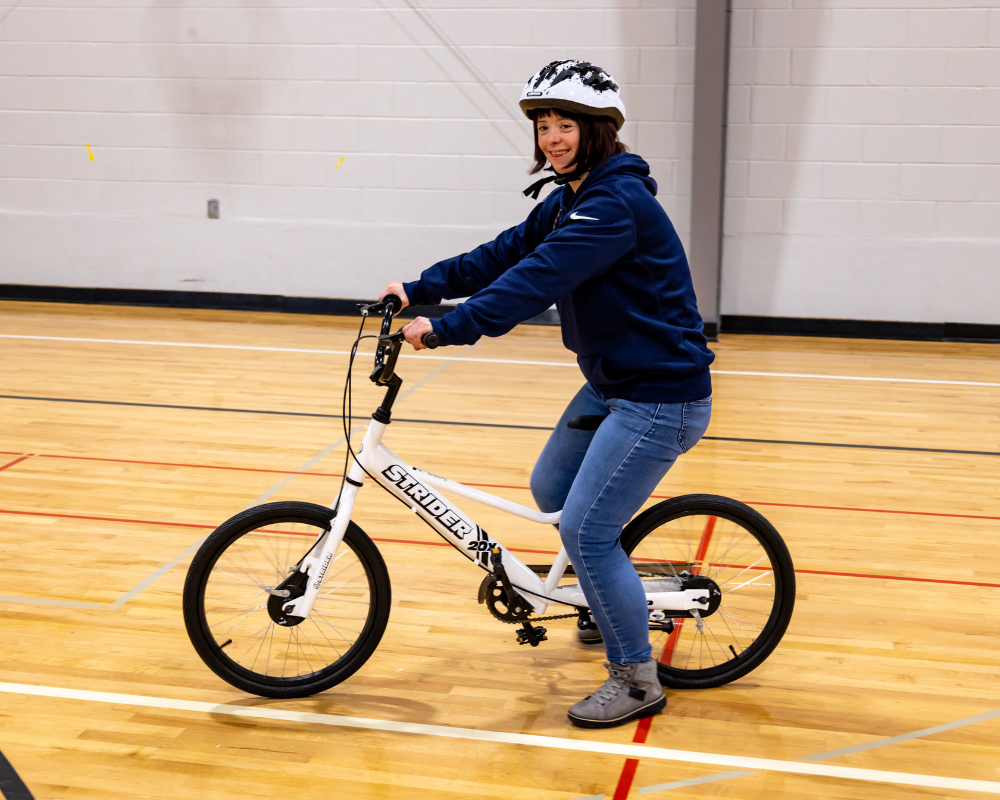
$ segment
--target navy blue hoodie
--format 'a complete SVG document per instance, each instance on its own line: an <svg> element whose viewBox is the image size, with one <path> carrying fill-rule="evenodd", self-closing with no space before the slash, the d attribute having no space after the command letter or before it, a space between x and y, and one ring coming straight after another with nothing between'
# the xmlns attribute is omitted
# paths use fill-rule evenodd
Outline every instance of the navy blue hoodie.
<svg viewBox="0 0 1000 800"><path fill-rule="evenodd" d="M473 344L482 336L499 336L557 303L565 347L574 352L585 378L605 397L652 403L689 402L711 395L709 366L715 356L707 347L684 249L671 223L655 197L657 188L646 163L637 155L623 154L610 158L592 170L575 194L568 186L559 187L533 209L525 221L469 253L442 261L424 271L418 281L403 284L410 304L437 304L443 299L471 296L432 325L444 345Z"/></svg>

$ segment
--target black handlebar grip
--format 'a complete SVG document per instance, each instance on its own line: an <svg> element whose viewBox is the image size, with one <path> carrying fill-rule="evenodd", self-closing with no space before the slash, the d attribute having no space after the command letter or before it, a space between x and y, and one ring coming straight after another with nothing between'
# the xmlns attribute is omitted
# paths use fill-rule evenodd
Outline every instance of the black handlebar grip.
<svg viewBox="0 0 1000 800"><path fill-rule="evenodd" d="M438 347L440 343L439 335L432 331L426 333L421 337L421 341L424 346L430 349L434 349Z"/></svg>
<svg viewBox="0 0 1000 800"><path fill-rule="evenodd" d="M396 294L388 294L383 298L383 302L391 304L393 314L397 314L402 308L402 301Z"/></svg>

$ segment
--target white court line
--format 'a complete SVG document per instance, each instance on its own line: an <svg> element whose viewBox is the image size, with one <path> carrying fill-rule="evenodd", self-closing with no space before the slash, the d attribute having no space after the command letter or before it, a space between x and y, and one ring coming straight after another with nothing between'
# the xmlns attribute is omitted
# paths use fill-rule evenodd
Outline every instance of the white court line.
<svg viewBox="0 0 1000 800"><path fill-rule="evenodd" d="M555 737L342 716L254 707L215 704L203 702L8 683L0 683L0 692L37 697L47 697L279 721L294 722L497 743L673 761L823 777L962 791L1000 794L1000 782L986 781L818 764L659 748L632 744L620 744Z"/></svg>
<svg viewBox="0 0 1000 800"><path fill-rule="evenodd" d="M215 344L127 340L0 334L0 338L56 341L198 348L333 355L349 355L350 351L229 345ZM712 369L712 375L728 375L879 382L988 387L1000 387L1000 382L954 381L950 380L855 376L816 374L763 372L723 370ZM470 362L577 368L576 362L557 362L463 357L462 362ZM454 356L412 355L401 354L400 358L413 358L437 360L451 360ZM358 356L372 356L373 353L358 352Z"/></svg>

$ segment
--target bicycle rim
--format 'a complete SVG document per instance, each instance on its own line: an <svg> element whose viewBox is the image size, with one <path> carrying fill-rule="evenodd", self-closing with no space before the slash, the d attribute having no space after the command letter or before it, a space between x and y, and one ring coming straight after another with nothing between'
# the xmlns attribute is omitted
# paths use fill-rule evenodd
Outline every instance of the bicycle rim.
<svg viewBox="0 0 1000 800"><path fill-rule="evenodd" d="M281 584L316 542L323 529L314 524L295 521L272 522L245 532L221 551L206 580L203 598L203 620L210 639L236 670L273 684L296 683L318 676L346 660L361 641L374 612L372 585L364 562L345 538L330 566L310 616L296 625L280 626L267 608L273 597L268 591Z"/></svg>
<svg viewBox="0 0 1000 800"><path fill-rule="evenodd" d="M702 685L720 685L749 672L773 649L784 630L791 608L782 614L782 577L777 550L754 522L716 509L683 511L653 525L629 554L644 582L668 579L679 589L696 577L711 579L722 593L716 610L700 619L685 616L672 618L672 631L650 631L653 657L659 661L662 673L684 682L695 681Z"/></svg>

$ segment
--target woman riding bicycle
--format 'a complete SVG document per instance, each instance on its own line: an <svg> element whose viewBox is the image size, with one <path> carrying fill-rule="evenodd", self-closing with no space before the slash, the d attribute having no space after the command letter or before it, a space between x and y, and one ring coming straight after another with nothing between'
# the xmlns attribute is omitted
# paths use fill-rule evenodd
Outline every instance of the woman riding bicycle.
<svg viewBox="0 0 1000 800"><path fill-rule="evenodd" d="M420 351L422 335L434 330L443 345L472 345L482 336L499 336L555 304L559 310L564 345L575 353L586 381L557 424L533 470L530 487L542 512L562 511L559 531L592 612L607 653L609 678L598 690L569 709L569 720L583 727L609 727L657 712L667 704L651 652L646 602L641 580L618 540L624 526L642 506L679 455L692 447L705 433L711 414L710 364L715 357L707 347L684 249L671 223L655 197L657 188L646 163L617 140L626 115L617 84L608 73L585 61L554 61L535 74L522 91L520 107L534 124L534 174L548 164L553 173L524 192L537 198L543 184L553 180L559 187L533 209L525 221L472 251L434 264L411 283L389 283L381 297L393 292L406 304L437 304L443 299L471 297L438 320L417 317L402 329L408 342ZM596 431L567 428L567 421L581 415L607 417Z"/></svg>

